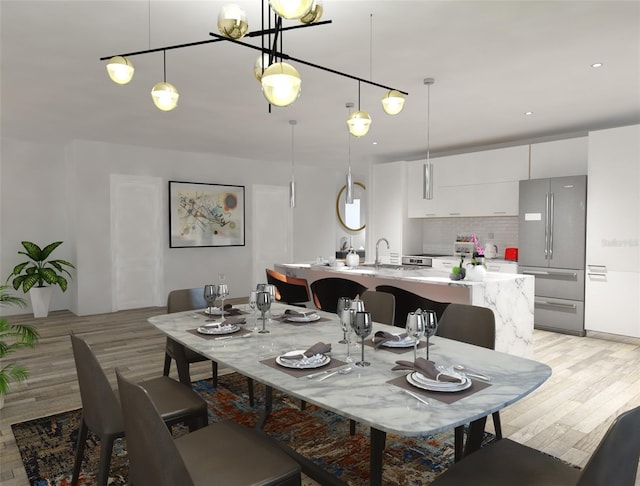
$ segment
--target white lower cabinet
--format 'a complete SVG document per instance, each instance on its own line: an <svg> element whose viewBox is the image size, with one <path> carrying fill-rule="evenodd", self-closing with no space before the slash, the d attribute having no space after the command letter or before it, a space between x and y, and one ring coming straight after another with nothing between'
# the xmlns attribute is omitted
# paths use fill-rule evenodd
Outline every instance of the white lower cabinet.
<svg viewBox="0 0 640 486"><path fill-rule="evenodd" d="M587 271L587 276L585 284L585 329L589 330L634 337L640 337L640 272L632 272L608 271L603 268L594 268Z"/></svg>

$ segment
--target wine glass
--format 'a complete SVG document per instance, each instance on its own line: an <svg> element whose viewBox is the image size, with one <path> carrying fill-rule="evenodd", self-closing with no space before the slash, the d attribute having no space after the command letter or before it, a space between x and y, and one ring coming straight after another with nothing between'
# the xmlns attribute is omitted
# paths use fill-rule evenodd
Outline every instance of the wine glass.
<svg viewBox="0 0 640 486"><path fill-rule="evenodd" d="M271 332L266 328L266 323L265 312L269 310L271 306L271 298L269 292L257 292L257 306L258 310L260 310L263 323L262 329L258 333L267 333Z"/></svg>
<svg viewBox="0 0 640 486"><path fill-rule="evenodd" d="M204 298L207 304L207 311L209 318L205 321L210 322L215 320L212 315L212 308L214 305L217 297L217 293L216 286L212 284L206 284L204 287Z"/></svg>
<svg viewBox="0 0 640 486"><path fill-rule="evenodd" d="M408 313L406 321L406 327L407 335L414 338L414 362L417 357L417 349L421 338L425 333L425 316L419 308L417 311ZM428 358L428 350L427 352L427 360Z"/></svg>
<svg viewBox="0 0 640 486"><path fill-rule="evenodd" d="M224 303L225 299L229 294L228 284L220 283L217 287L217 293L221 300L221 314L224 318L225 311L224 310Z"/></svg>
<svg viewBox="0 0 640 486"><path fill-rule="evenodd" d="M270 297L270 302L272 303L277 301L276 294L277 296L277 290L276 286L272 284L268 284L265 291L269 293ZM271 309L269 309L269 318L273 317Z"/></svg>
<svg viewBox="0 0 640 486"><path fill-rule="evenodd" d="M427 343L426 357L429 361L429 338L435 334L437 330L438 325L436 312L432 310L422 312L425 320L425 332Z"/></svg>
<svg viewBox="0 0 640 486"><path fill-rule="evenodd" d="M347 322L345 322L344 315L344 310L350 308L351 304L351 299L347 297L339 297L337 304L337 314L340 320L341 325L343 333L343 339L340 340L339 343L344 344L348 343L347 337L347 333L350 329L350 320Z"/></svg>
<svg viewBox="0 0 640 486"><path fill-rule="evenodd" d="M251 314L254 319L254 326L253 330L256 331L257 329L257 319L255 316L255 311L257 304L257 293L259 293L255 290L251 290L250 293L249 297L249 301L248 303L251 310Z"/></svg>
<svg viewBox="0 0 640 486"><path fill-rule="evenodd" d="M350 339L347 333L352 332L352 322L354 314L354 310L350 308L344 308L340 317L340 320L345 339L339 342L346 344L347 348L347 353L346 362L352 362L353 360L350 355Z"/></svg>
<svg viewBox="0 0 640 486"><path fill-rule="evenodd" d="M372 323L371 314L368 312L356 312L353 320L352 327L357 336L361 337L361 361L354 363L358 366L366 367L370 365L370 363L364 360L364 344L365 338L371 334L372 330Z"/></svg>

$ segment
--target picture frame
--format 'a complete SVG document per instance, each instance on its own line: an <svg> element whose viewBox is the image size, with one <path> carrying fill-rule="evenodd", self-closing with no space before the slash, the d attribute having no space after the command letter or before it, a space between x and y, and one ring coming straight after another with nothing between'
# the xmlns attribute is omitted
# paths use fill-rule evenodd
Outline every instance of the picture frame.
<svg viewBox="0 0 640 486"><path fill-rule="evenodd" d="M170 230L169 243L170 248L245 246L245 186L193 182L169 181L168 185L169 193L169 226Z"/></svg>

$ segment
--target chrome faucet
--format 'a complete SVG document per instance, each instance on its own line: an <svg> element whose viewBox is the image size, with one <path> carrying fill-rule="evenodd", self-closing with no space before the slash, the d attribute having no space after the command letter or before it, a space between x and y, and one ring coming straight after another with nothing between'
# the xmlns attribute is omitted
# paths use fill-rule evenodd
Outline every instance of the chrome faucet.
<svg viewBox="0 0 640 486"><path fill-rule="evenodd" d="M385 238L380 238L376 243L376 253L374 265L377 267L380 265L379 252L379 246L380 242L384 241L387 245L387 249L390 249L390 245L387 239Z"/></svg>

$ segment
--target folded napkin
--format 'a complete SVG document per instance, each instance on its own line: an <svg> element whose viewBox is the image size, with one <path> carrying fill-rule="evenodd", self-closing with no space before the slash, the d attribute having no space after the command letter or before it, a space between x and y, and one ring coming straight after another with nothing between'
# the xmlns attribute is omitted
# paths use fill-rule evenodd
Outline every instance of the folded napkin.
<svg viewBox="0 0 640 486"><path fill-rule="evenodd" d="M239 325L244 324L246 321L245 317L240 317L236 316L234 317L229 317L223 321L220 325L222 326L226 326Z"/></svg>
<svg viewBox="0 0 640 486"><path fill-rule="evenodd" d="M383 331L379 331L374 334L373 343L374 341L374 347L377 348L381 346L384 343L388 341L398 341L402 340L408 336L408 334L404 333L397 335L389 332Z"/></svg>
<svg viewBox="0 0 640 486"><path fill-rule="evenodd" d="M394 370L407 370L419 372L427 378L437 381L444 382L461 383L465 380L459 376L451 376L440 372L433 361L422 358L418 358L413 362L401 360L395 362L398 364L391 369Z"/></svg>
<svg viewBox="0 0 640 486"><path fill-rule="evenodd" d="M331 351L331 344L326 344L322 342L318 342L305 351L301 354L293 354L281 355L280 359L298 360L312 357L319 354L325 354Z"/></svg>
<svg viewBox="0 0 640 486"><path fill-rule="evenodd" d="M299 311L291 309L287 309L286 311L285 309L284 315L288 317L306 317L311 316L316 314L316 310L303 311Z"/></svg>

